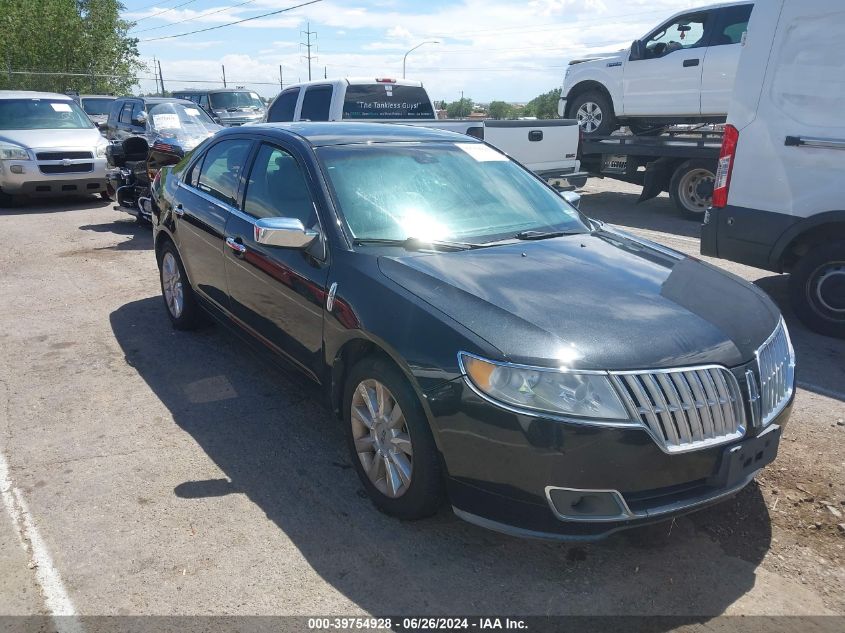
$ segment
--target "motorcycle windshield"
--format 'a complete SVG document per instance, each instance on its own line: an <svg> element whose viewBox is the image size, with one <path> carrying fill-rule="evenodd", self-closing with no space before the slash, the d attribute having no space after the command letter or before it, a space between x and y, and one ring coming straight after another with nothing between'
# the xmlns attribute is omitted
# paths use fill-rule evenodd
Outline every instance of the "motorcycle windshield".
<svg viewBox="0 0 845 633"><path fill-rule="evenodd" d="M183 150L188 151L216 132L221 129L202 109L179 103L160 103L149 108L148 114L152 130L161 138L174 139Z"/></svg>

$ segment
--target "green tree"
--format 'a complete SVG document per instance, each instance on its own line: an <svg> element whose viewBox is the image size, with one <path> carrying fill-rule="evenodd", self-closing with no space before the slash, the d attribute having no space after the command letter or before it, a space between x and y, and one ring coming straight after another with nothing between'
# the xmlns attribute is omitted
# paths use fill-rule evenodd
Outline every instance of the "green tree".
<svg viewBox="0 0 845 633"><path fill-rule="evenodd" d="M556 88L533 99L526 105L520 116L534 116L541 119L559 118L557 112L558 102L560 98L561 88Z"/></svg>
<svg viewBox="0 0 845 633"><path fill-rule="evenodd" d="M117 0L0 0L0 89L23 89L59 92L75 90L81 93L127 93L136 84L135 75L144 66L140 63L136 39L129 36L128 31L133 24L119 18L123 5ZM29 71L29 74L11 74L12 71ZM97 74L114 76L97 78ZM35 73L68 73L63 75Z"/></svg>
<svg viewBox="0 0 845 633"><path fill-rule="evenodd" d="M459 118L468 116L473 111L474 103L472 99L468 98L463 98L451 103L445 104L445 107L449 118Z"/></svg>
<svg viewBox="0 0 845 633"><path fill-rule="evenodd" d="M509 104L503 101L493 101L489 104L488 111L489 116L494 119L504 119L511 118L513 115L514 108Z"/></svg>

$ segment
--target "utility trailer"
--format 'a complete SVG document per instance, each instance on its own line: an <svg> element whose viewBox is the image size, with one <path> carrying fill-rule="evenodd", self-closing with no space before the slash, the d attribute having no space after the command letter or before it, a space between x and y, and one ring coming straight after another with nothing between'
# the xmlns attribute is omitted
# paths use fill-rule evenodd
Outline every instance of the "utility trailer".
<svg viewBox="0 0 845 633"><path fill-rule="evenodd" d="M617 135L598 137L583 137L581 145L581 168L593 176L611 178L643 186L639 203L653 198L667 190L678 209L687 217L702 220L707 209L711 206L716 170L722 142L723 133L721 129L681 128L668 129L657 135Z"/></svg>

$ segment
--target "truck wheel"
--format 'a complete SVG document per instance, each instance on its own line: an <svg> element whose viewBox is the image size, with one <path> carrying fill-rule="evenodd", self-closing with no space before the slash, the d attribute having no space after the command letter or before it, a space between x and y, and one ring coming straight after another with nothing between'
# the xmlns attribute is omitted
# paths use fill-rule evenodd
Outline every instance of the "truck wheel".
<svg viewBox="0 0 845 633"><path fill-rule="evenodd" d="M845 241L836 241L813 247L805 256L800 259L792 271L789 280L789 292L791 305L799 318L808 328L819 333L845 339Z"/></svg>
<svg viewBox="0 0 845 633"><path fill-rule="evenodd" d="M609 135L618 128L612 103L608 97L599 91L590 91L579 95L573 101L569 111L570 117L577 120L585 136L602 136Z"/></svg>
<svg viewBox="0 0 845 633"><path fill-rule="evenodd" d="M669 194L678 209L688 218L702 221L705 213L712 203L712 198L715 179L715 165L713 161L703 160L688 160L681 164L675 171L670 181Z"/></svg>

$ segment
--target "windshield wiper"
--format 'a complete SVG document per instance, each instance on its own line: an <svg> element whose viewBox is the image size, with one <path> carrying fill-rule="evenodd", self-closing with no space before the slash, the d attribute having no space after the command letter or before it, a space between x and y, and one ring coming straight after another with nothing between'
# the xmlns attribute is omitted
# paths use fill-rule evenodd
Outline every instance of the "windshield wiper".
<svg viewBox="0 0 845 633"><path fill-rule="evenodd" d="M460 242L436 240L425 240L418 238L412 237L401 240L397 239L373 238L354 239L354 245L366 245L370 244L394 246L399 246L409 250L422 250L429 248L440 250L451 250L456 251L483 248L485 245L464 242Z"/></svg>
<svg viewBox="0 0 845 633"><path fill-rule="evenodd" d="M545 231L529 230L517 233L514 237L519 240L540 240L572 235L579 235L584 234L584 232L575 230L559 231Z"/></svg>

